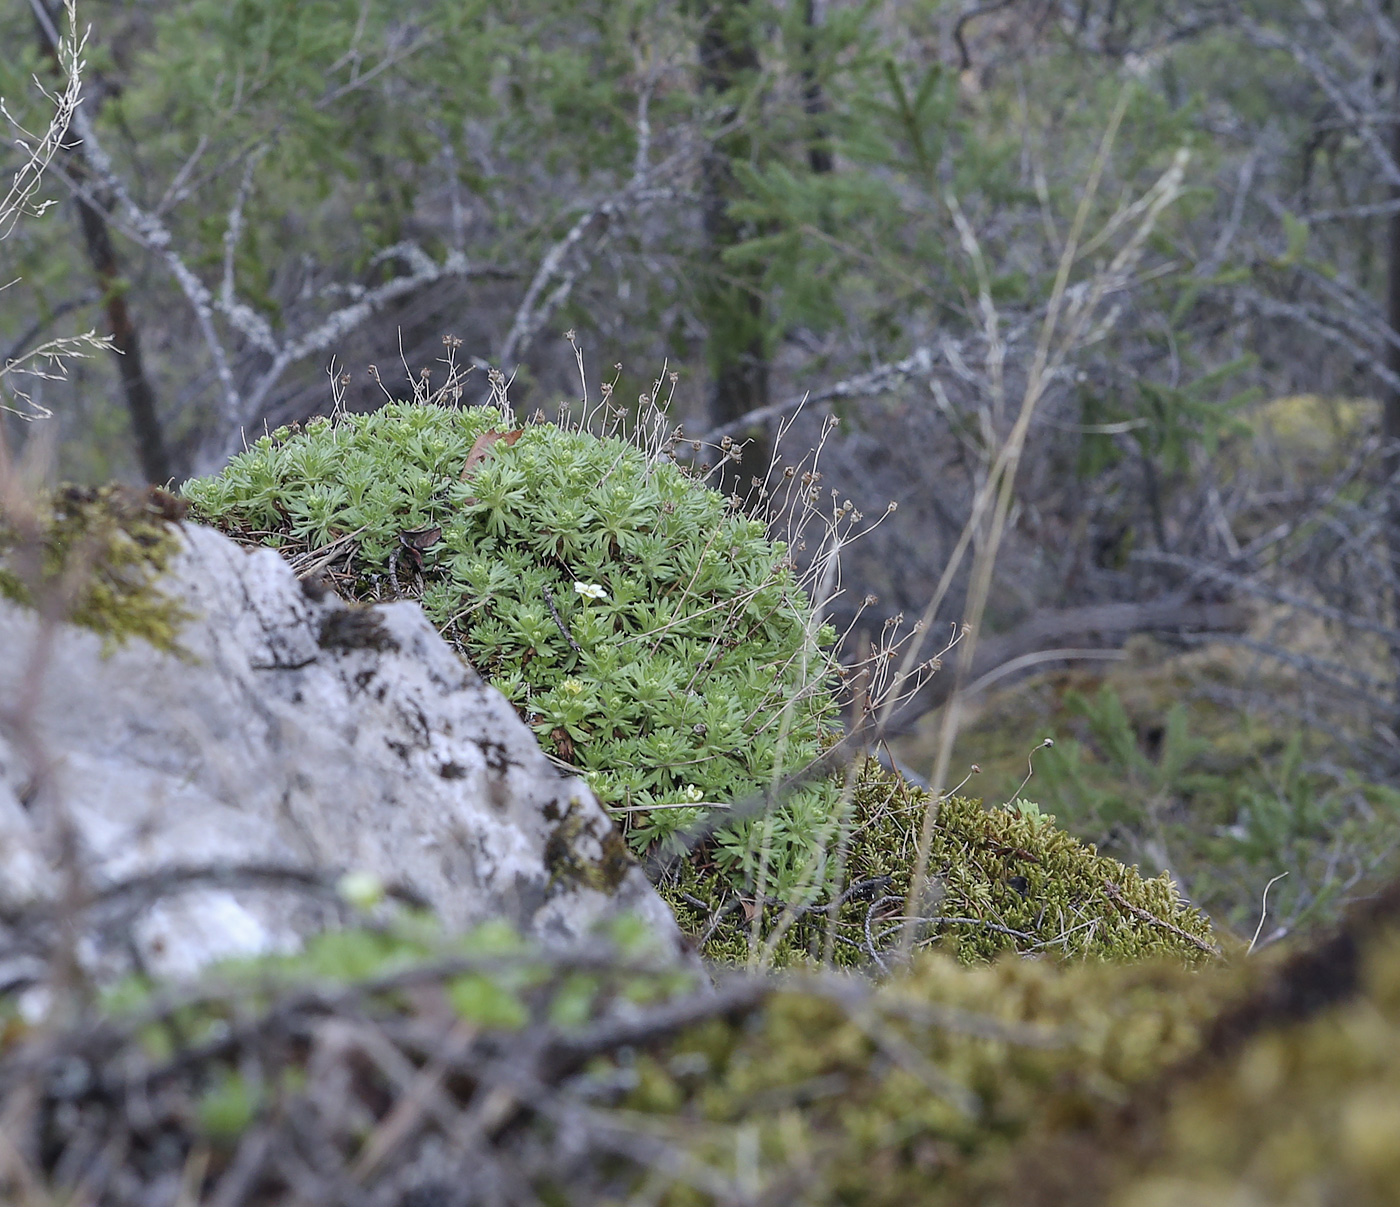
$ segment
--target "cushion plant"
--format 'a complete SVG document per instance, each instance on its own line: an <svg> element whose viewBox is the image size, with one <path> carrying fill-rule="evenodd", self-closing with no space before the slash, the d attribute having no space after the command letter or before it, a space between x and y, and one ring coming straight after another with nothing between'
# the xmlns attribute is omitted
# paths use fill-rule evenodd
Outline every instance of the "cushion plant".
<svg viewBox="0 0 1400 1207"><path fill-rule="evenodd" d="M542 422L519 429L499 408L391 404L371 414L342 415L264 436L218 475L184 485L195 515L234 535L302 553L325 549L342 592L362 601L412 594L462 655L509 698L556 757L585 773L602 802L620 812L635 850L666 849L709 810L755 792L814 758L835 717L832 631L818 625L783 544L768 540L766 529L663 454L648 455L630 442ZM759 825L737 824L719 834L710 850L720 867L737 879L751 879L761 864L769 891L788 898L821 886L837 793L829 784L799 791Z"/></svg>

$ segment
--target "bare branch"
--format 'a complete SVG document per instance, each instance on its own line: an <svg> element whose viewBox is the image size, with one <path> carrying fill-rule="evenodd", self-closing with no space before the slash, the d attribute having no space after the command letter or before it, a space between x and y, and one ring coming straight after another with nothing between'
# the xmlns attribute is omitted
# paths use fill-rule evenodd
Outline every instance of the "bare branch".
<svg viewBox="0 0 1400 1207"><path fill-rule="evenodd" d="M222 445L207 458L211 463L207 468L214 468L240 447L242 423L250 422L259 414L271 392L291 364L328 350L391 302L449 278L474 279L514 279L515 273L498 267L474 265L460 252L453 250L440 262L433 259L416 243L405 241L382 250L374 259L375 263L400 257L410 265L410 271L379 286L359 293L355 301L331 314L313 329L274 347L272 364L261 373L243 403L241 421L224 432Z"/></svg>
<svg viewBox="0 0 1400 1207"><path fill-rule="evenodd" d="M9 406L0 400L0 411L28 419L51 417L51 411L34 401L30 393L9 379L11 374L21 374L33 378L52 381L67 380L69 376L68 359L86 359L99 352L115 350L115 343L111 336L99 336L91 329L84 333L51 339L15 357L6 359L0 366L0 383L20 406Z"/></svg>
<svg viewBox="0 0 1400 1207"><path fill-rule="evenodd" d="M923 345L900 361L883 364L865 373L837 382L832 385L755 409L726 424L712 428L696 436L685 436L686 440L698 440L706 444L716 443L726 436L737 437L748 429L769 423L806 405L817 404L840 398L870 397L892 390L910 377L930 374L937 359L949 355L946 341L944 346L936 350Z"/></svg>
<svg viewBox="0 0 1400 1207"><path fill-rule="evenodd" d="M63 145L63 139L81 103L81 75L85 65L82 56L87 40L86 32L79 38L76 21L75 0L63 0L71 36L61 37L43 10L64 82L60 92L51 93L35 80L42 94L53 102L55 111L43 133L37 136L31 134L13 117L0 97L0 113L22 137L16 141L24 156L23 161L12 177L9 189L0 201L0 241L9 236L21 216L39 216L51 203L34 204L33 199L45 171Z"/></svg>
<svg viewBox="0 0 1400 1207"><path fill-rule="evenodd" d="M214 365L223 396L224 422L235 426L242 412L242 398L234 380L228 356L214 326L215 303L210 291L173 248L173 236L164 224L138 206L114 168L83 108L80 104L74 111L72 125L79 138L78 149L87 167L98 183L120 203L135 234L142 244L161 258L189 302ZM42 10L41 0L30 0L38 12Z"/></svg>
<svg viewBox="0 0 1400 1207"><path fill-rule="evenodd" d="M1376 167L1387 184L1400 188L1400 167L1377 132L1376 125L1363 114L1336 76L1311 48L1298 39L1286 37L1246 19L1241 25L1258 45L1286 51L1305 69L1347 122L1349 127L1367 148Z"/></svg>
<svg viewBox="0 0 1400 1207"><path fill-rule="evenodd" d="M517 310L511 327L496 358L501 366L513 366L538 331L567 295L576 277L560 273L564 262L580 245L588 232L595 227L605 229L612 220L654 202L674 200L676 195L671 188L640 188L630 187L617 196L600 201L584 211L565 235L551 247L541 262ZM562 275L565 280L541 304L541 295Z"/></svg>
<svg viewBox="0 0 1400 1207"><path fill-rule="evenodd" d="M224 239L224 261L220 300L220 306L226 316L259 349L275 356L278 348L270 325L247 305L237 301L234 288L235 258L244 225L243 212L252 184L254 173L268 148L265 144L248 156L234 202L229 212Z"/></svg>

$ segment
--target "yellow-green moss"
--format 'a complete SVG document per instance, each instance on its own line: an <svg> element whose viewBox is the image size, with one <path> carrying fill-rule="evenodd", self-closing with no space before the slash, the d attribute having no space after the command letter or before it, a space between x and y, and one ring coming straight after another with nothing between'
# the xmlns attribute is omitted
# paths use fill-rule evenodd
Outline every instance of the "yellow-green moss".
<svg viewBox="0 0 1400 1207"><path fill-rule="evenodd" d="M106 652L135 637L165 651L179 653L178 631L189 615L154 584L180 546L173 524L183 513L183 504L165 491L111 486L96 490L68 486L37 501L36 523L28 526L0 512L0 595L32 608L36 593L55 602L63 619L101 634Z"/></svg>
<svg viewBox="0 0 1400 1207"><path fill-rule="evenodd" d="M926 952L877 986L854 975L793 976L751 995L719 989L728 1006L700 1023L579 1031L613 995L599 972L552 976L548 956L527 950L499 923L463 943L465 953L505 958L501 965L445 974L446 1000L475 1027L494 1031L488 1059L536 1059L544 1033L517 1030L527 1018L572 1037L615 1034L580 1071L567 1064L565 1109L587 1111L596 1147L572 1152L564 1175L553 1165L530 1188L544 1202L605 1201L641 1198L660 1207L701 1207L738 1202L837 1204L847 1207L1294 1207L1377 1207L1394 1202L1400 1170L1400 886L1393 886L1343 929L1316 946L1188 967L1179 959L1137 962L1031 960L1012 956L970 966L946 952ZM226 1079L239 1066L226 1046L197 1055L201 1021L240 1019L252 1036L284 1035L289 1004L265 999L271 982L259 971L252 998L205 999L179 1023L190 1059L206 1063L191 1080L212 1088L189 1114L222 1161L253 1122L275 1129L298 1114L306 1047L293 1041L275 1079L287 1101L247 1100ZM298 957L281 957L293 986L310 976L342 983L405 968L402 956L435 954L416 921L401 937L374 931L321 937ZM442 1035L439 997L380 993L352 1003L355 1018L383 1013L406 1034ZM685 975L662 972L626 997L657 1002L664 1020L667 994L703 1004ZM555 1143L554 1113L491 1139L506 1160L529 1127L543 1145ZM441 1087L464 1110L482 1083L464 1075ZM259 1033L245 1021L271 1004L276 1027ZM407 1026L430 1011L436 1029Z"/></svg>
<svg viewBox="0 0 1400 1207"><path fill-rule="evenodd" d="M1144 1163L1127 1162L1104 1201L1127 1207L1228 1207L1247 1202L1283 1207L1324 1204L1352 1207L1383 1207L1400 1199L1400 931L1393 929L1376 937L1365 957L1358 993L1300 1024L1263 1029L1229 1055L1172 1089L1166 1112L1139 1141L1152 1153Z"/></svg>
<svg viewBox="0 0 1400 1207"><path fill-rule="evenodd" d="M662 1116L681 1144L732 1177L745 1150L754 1185L791 1188L790 1200L864 1207L917 1203L933 1207L1376 1207L1396 1202L1400 1172L1400 886L1394 886L1363 913L1316 947L1187 969L1178 962L1073 964L1012 959L970 968L943 954L929 954L870 994L850 982L795 982L741 1024L712 1021L647 1056L628 1105ZM679 1186L657 1200L668 1205L712 1202Z"/></svg>
<svg viewBox="0 0 1400 1207"><path fill-rule="evenodd" d="M1149 879L1070 836L1026 805L1019 811L985 809L980 802L955 796L941 803L928 859L933 889L921 910L918 933L920 945L939 944L965 962L989 959L1006 950L1057 956L1138 959L1167 956L1197 963L1214 953L1210 926L1202 914L1181 899L1168 876ZM839 964L867 962L897 942L929 795L869 760L861 772L854 792L845 877L833 896L852 893L840 906L832 955ZM674 867L659 886L687 931L703 940L705 956L740 961L749 957L754 903L705 871L702 862L692 861ZM779 965L821 957L826 946L829 910L811 909L793 919L778 905L766 910L760 932L766 941L776 926L791 926L770 954ZM724 915L710 930L718 910Z"/></svg>
<svg viewBox="0 0 1400 1207"><path fill-rule="evenodd" d="M1119 1104L1132 1090L1196 1049L1209 1020L1237 983L1222 966L1194 973L1175 961L1123 965L1092 962L1077 965L1010 958L971 969L944 953L930 953L871 995L854 983L829 982L827 994L801 982L775 994L761 1013L738 1026L716 1019L639 1061L637 1086L625 1105L653 1116L649 1130L673 1136L696 1156L732 1175L746 1146L755 1185L790 1188L789 1201L887 1207L980 1202L980 1188L992 1185L1021 1140L1040 1128L1065 1129ZM674 1186L658 1201L672 1205L712 1202L685 1186Z"/></svg>
<svg viewBox="0 0 1400 1207"><path fill-rule="evenodd" d="M1249 438L1236 442L1232 468L1234 474L1251 475L1260 480L1258 489L1295 487L1301 482L1323 482L1342 469L1348 457L1367 435L1377 403L1371 399L1306 394L1277 397L1253 408Z"/></svg>

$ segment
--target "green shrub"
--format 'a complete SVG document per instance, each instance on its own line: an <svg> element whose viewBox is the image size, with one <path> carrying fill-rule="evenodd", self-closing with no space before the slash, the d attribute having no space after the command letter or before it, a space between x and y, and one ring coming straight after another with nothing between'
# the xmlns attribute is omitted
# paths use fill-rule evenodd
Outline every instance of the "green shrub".
<svg viewBox="0 0 1400 1207"><path fill-rule="evenodd" d="M497 409L390 403L378 412L313 421L304 432L281 428L238 457L217 477L191 481L182 489L197 516L234 535L296 552L315 550L346 538L339 587L354 599L388 599L396 584L417 597L436 626L467 660L508 697L554 755L585 773L602 802L618 810L636 850L674 848L678 834L709 811L759 790L815 757L835 714L830 629L819 629L784 546L681 467L624 441L545 423L506 433L512 419ZM769 890L789 896L823 881L835 789L820 784L793 795L763 829ZM718 834L712 858L735 879L754 876L756 826L740 823Z"/></svg>

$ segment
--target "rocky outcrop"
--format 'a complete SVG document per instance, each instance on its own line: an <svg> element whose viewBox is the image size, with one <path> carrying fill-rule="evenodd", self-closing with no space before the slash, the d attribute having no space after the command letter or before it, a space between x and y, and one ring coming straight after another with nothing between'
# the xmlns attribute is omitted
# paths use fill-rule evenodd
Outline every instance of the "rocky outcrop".
<svg viewBox="0 0 1400 1207"><path fill-rule="evenodd" d="M39 943L33 918L79 900L98 919L81 949L86 960L115 968L134 957L158 973L186 973L219 956L288 948L345 909L333 894L317 897L302 890L350 871L367 873L422 899L452 928L501 917L542 940L567 943L620 910L641 913L673 951L681 942L673 920L585 784L556 770L506 700L458 659L413 602L354 609L298 578L273 550L248 552L213 530L186 524L159 587L189 613L172 654L135 639L115 648L91 629L58 625L46 658L33 659L43 627L35 610L0 598L0 700L17 701L29 680L40 687L25 727L0 729L0 929L8 923L9 980L22 977L23 949ZM64 832L76 843L78 878L64 877Z"/></svg>

